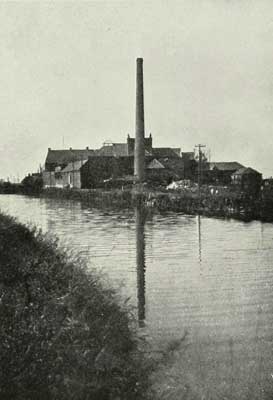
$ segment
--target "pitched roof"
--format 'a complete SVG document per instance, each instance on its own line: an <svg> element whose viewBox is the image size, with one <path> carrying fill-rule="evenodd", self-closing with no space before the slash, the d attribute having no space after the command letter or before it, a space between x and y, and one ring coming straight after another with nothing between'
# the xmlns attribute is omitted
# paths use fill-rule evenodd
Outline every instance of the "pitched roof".
<svg viewBox="0 0 273 400"><path fill-rule="evenodd" d="M234 162L213 162L209 163L209 169L211 170L215 168L219 170L220 171L231 171L229 172L235 171L241 168L245 168L244 167L242 164L232 161Z"/></svg>
<svg viewBox="0 0 273 400"><path fill-rule="evenodd" d="M109 145L103 145L100 149L96 150L90 149L78 149L56 150L48 149L48 151L45 163L48 164L64 165L69 163L83 160L88 159L88 157L100 156L109 157L128 157L128 143L114 143ZM179 148L173 148L163 147L161 148L154 148L152 151L152 155L146 148L145 152L145 156L154 156L157 158L161 158L165 157L172 158L180 158L177 152L181 153Z"/></svg>
<svg viewBox="0 0 273 400"><path fill-rule="evenodd" d="M163 169L165 168L163 164L159 161L156 159L152 159L154 160L150 161L146 168L149 169Z"/></svg>
<svg viewBox="0 0 273 400"><path fill-rule="evenodd" d="M99 150L99 155L104 156L113 156L118 157L127 156L128 154L128 147L127 143L114 143L110 145L103 145Z"/></svg>
<svg viewBox="0 0 273 400"><path fill-rule="evenodd" d="M177 172L183 170L184 170L184 159L183 161L181 157L174 158L170 157L172 158L164 157L166 158L159 158L158 160L165 168L174 171L172 172Z"/></svg>
<svg viewBox="0 0 273 400"><path fill-rule="evenodd" d="M172 151L176 153L180 158L181 155L181 148L171 148Z"/></svg>
<svg viewBox="0 0 273 400"><path fill-rule="evenodd" d="M113 149L112 145L103 145L98 151L98 155L101 156L106 157L113 156Z"/></svg>
<svg viewBox="0 0 273 400"><path fill-rule="evenodd" d="M171 158L180 158L176 151L179 149L173 149L169 147L161 147L159 148L153 148L152 153L152 155L156 157L157 158L162 158L166 157Z"/></svg>
<svg viewBox="0 0 273 400"><path fill-rule="evenodd" d="M46 159L46 164L57 164L61 165L63 164L67 164L70 162L80 161L85 159L89 159L87 158L96 154L96 150L86 149L81 150L83 149L54 150L48 149L48 151Z"/></svg>
<svg viewBox="0 0 273 400"><path fill-rule="evenodd" d="M65 168L63 168L61 172L66 172L79 171L82 166L87 162L87 158L86 160L77 161L69 163Z"/></svg>
<svg viewBox="0 0 273 400"><path fill-rule="evenodd" d="M250 167L243 167L239 169L232 174L233 175L237 175L254 174L258 174L262 175L257 171L255 170Z"/></svg>
<svg viewBox="0 0 273 400"><path fill-rule="evenodd" d="M127 143L115 143L114 142L113 147L114 156L117 157L127 156L128 154L128 147Z"/></svg>
<svg viewBox="0 0 273 400"><path fill-rule="evenodd" d="M117 157L124 157L133 156L134 154L134 152L133 151L130 155L128 152L128 147L127 143L114 143L110 145L105 145L101 147L102 148L98 150L98 155L103 156L105 156L110 157L108 156ZM148 152L150 151L145 150L145 155L148 156L152 154Z"/></svg>

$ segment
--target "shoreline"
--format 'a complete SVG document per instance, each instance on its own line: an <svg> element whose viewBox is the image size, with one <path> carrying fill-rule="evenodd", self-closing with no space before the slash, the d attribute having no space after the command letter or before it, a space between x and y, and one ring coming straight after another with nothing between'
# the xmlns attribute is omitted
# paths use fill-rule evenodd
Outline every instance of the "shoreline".
<svg viewBox="0 0 273 400"><path fill-rule="evenodd" d="M20 223L13 217L0 213L0 271L2 286L1 309L1 354L3 362L0 370L3 380L0 390L0 398L64 398L68 399L83 398L103 398L112 399L123 398L135 400L151 398L149 377L152 366L143 353L131 313L127 306L121 303L117 293L102 282L101 278L94 272L87 271L84 264L79 257L71 258L58 246L57 241L43 234L38 230Z"/></svg>
<svg viewBox="0 0 273 400"><path fill-rule="evenodd" d="M225 218L230 218L248 222L254 220L259 220L263 222L273 222L273 198L252 197L242 193L231 193L216 195L212 195L208 193L202 193L200 198L195 194L186 192L182 193L178 191L164 191L146 188L140 192L133 189L113 189L109 190L101 189L74 189L52 188L44 188L39 192L27 192L22 190L12 191L0 194L20 194L29 196L73 200L79 201L92 206L100 208L133 208L137 205L141 204L146 208L155 213L160 212L179 212L191 215L203 215L208 217Z"/></svg>
<svg viewBox="0 0 273 400"><path fill-rule="evenodd" d="M145 351L150 359L155 360L155 370L153 370L151 376L152 388L154 392L159 394L159 399L162 392L168 393L166 391L167 386L174 378L178 382L182 381L182 384L186 383L187 376L184 371L184 364L177 363L177 360L180 359L187 345L187 341L181 340L183 341L178 343L179 347L170 352L162 350L163 346L159 348L160 352L158 352L158 348L153 354L154 347L150 347L149 343L147 343L147 347L143 348L143 351ZM58 203L62 208L62 201L55 203L54 198L49 202L52 206L58 208ZM68 202L64 201L63 205L74 209L73 202ZM81 212L81 204L75 201L76 208ZM244 231L247 226L241 226L244 224L239 223L235 225L239 225ZM28 203L28 199L22 197L22 202L27 201ZM181 399L184 392L183 387L180 392L181 394ZM168 349L170 346L164 345L164 348ZM38 206L39 207L40 200L37 200ZM252 225L248 227L252 230ZM151 398L155 399L156 395ZM193 390L194 392L195 386L194 385ZM163 355L166 354L166 357ZM187 397L187 394L184 395ZM10 200L12 201L12 197ZM16 201L16 197L14 200ZM31 198L30 201L31 204Z"/></svg>
<svg viewBox="0 0 273 400"><path fill-rule="evenodd" d="M92 189L63 189L51 188L49 189L43 189L40 194L41 197L70 199L80 201L96 207L132 208L140 204L153 212L179 212L191 215L203 215L208 217L225 218L230 218L248 222L254 220L259 220L265 222L273 222L273 199L252 198L246 195L233 193L229 195L221 195L217 196L208 194L202 194L200 200L197 195L170 191L166 192L164 191L145 189L141 192L129 189L125 190L116 189L114 190Z"/></svg>

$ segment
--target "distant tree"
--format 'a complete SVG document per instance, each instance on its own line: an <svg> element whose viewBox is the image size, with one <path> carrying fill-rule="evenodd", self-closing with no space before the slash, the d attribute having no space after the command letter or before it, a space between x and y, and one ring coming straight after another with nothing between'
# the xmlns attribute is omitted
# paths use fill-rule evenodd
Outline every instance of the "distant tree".
<svg viewBox="0 0 273 400"><path fill-rule="evenodd" d="M1 182L0 183L0 193L10 194L14 194L22 192L21 191L21 186L20 184L12 183L8 181L3 181Z"/></svg>
<svg viewBox="0 0 273 400"><path fill-rule="evenodd" d="M23 191L26 193L40 193L43 186L43 182L41 174L34 174L30 175L30 174L24 178L21 183L23 187Z"/></svg>

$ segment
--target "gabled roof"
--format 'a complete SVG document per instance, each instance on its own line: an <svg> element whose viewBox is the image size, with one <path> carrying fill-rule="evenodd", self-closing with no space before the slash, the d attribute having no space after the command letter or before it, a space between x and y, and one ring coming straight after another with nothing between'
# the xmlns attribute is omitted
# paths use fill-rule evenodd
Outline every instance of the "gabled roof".
<svg viewBox="0 0 273 400"><path fill-rule="evenodd" d="M158 161L167 169L174 171L174 172L184 170L184 159L183 161L181 157L174 158L170 157L172 158L164 157L166 158L159 158Z"/></svg>
<svg viewBox="0 0 273 400"><path fill-rule="evenodd" d="M113 156L113 149L112 145L105 145L101 147L98 151L98 155L101 156L106 157Z"/></svg>
<svg viewBox="0 0 273 400"><path fill-rule="evenodd" d="M239 169L232 174L233 175L239 175L254 174L258 174L262 175L257 171L255 170L250 167L243 167Z"/></svg>
<svg viewBox="0 0 273 400"><path fill-rule="evenodd" d="M134 150L130 155L128 152L128 147L127 143L114 143L110 145L105 145L101 147L102 148L98 150L98 155L102 156L111 157L109 156L116 157L124 157L133 156L134 154ZM145 150L145 155L148 156L152 154L148 152L150 151Z"/></svg>
<svg viewBox="0 0 273 400"><path fill-rule="evenodd" d="M86 149L80 150L82 149L54 150L48 149L48 151L46 159L46 164L59 164L57 165L67 164L70 162L84 160L84 159L88 159L88 157L93 156L96 154L96 150Z"/></svg>
<svg viewBox="0 0 273 400"><path fill-rule="evenodd" d="M216 169L220 171L231 171L229 172L235 171L241 168L243 168L245 167L241 164L237 162L231 161L233 162L213 162L209 163L209 169L211 170Z"/></svg>
<svg viewBox="0 0 273 400"><path fill-rule="evenodd" d="M127 156L128 154L128 147L127 143L115 143L114 142L113 147L114 156L117 157Z"/></svg>
<svg viewBox="0 0 273 400"><path fill-rule="evenodd" d="M152 153L152 155L156 157L157 158L162 158L166 157L171 158L180 158L180 157L177 153L178 149L173 149L169 147L161 147L159 148L153 148Z"/></svg>
<svg viewBox="0 0 273 400"><path fill-rule="evenodd" d="M63 168L61 172L66 172L79 171L82 166L87 162L87 158L86 160L77 161L69 163L65 168Z"/></svg>
<svg viewBox="0 0 273 400"><path fill-rule="evenodd" d="M128 143L114 143L109 145L103 145L100 149L96 150L85 148L87 149L78 149L56 150L48 149L48 151L45 163L48 164L61 165L65 165L69 163L88 159L90 157L102 156L103 157L127 157L134 154L128 154ZM180 148L175 148L164 147L160 148L154 148L151 153L145 148L145 156L152 156L156 158L180 158Z"/></svg>
<svg viewBox="0 0 273 400"><path fill-rule="evenodd" d="M181 148L171 148L172 151L176 153L180 158L181 155Z"/></svg>
<svg viewBox="0 0 273 400"><path fill-rule="evenodd" d="M99 151L99 155L104 156L113 156L118 157L127 156L128 154L128 147L127 143L114 143L110 145L105 145L100 148Z"/></svg>
<svg viewBox="0 0 273 400"><path fill-rule="evenodd" d="M152 159L154 160L150 161L146 168L149 169L163 169L165 168L163 164L159 161L156 159Z"/></svg>

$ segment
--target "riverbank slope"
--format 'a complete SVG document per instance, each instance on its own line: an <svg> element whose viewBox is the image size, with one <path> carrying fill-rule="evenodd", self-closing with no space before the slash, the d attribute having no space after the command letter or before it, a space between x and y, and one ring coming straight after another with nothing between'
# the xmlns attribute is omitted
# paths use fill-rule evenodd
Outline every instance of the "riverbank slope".
<svg viewBox="0 0 273 400"><path fill-rule="evenodd" d="M1 354L0 373L0 399L7 399L77 399L125 399L148 399L149 384L148 371L150 367L139 348L138 338L133 328L131 317L127 310L120 305L114 292L104 287L96 275L87 272L79 259L68 257L58 246L56 241L34 229L31 229L0 213L0 281L1 285L0 336L0 350Z"/></svg>

